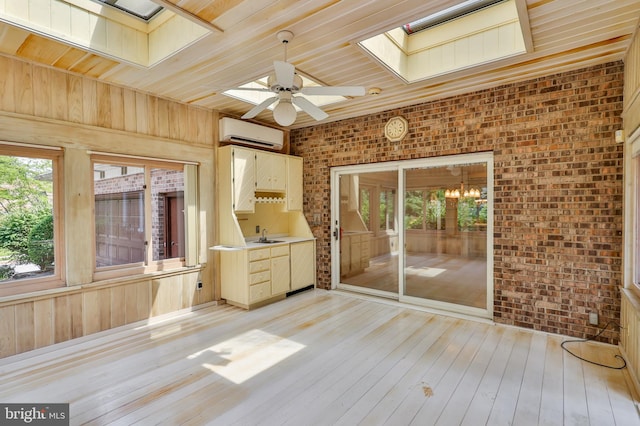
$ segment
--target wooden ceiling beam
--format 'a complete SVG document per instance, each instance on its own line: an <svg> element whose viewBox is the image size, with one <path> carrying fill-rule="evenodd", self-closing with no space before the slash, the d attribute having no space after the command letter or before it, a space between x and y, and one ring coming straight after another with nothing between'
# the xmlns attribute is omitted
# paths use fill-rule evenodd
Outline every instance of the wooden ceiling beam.
<svg viewBox="0 0 640 426"><path fill-rule="evenodd" d="M221 28L206 20L184 9L177 6L173 3L167 0L151 0L155 3L175 13L180 16L193 22L213 32L223 33L224 32Z"/></svg>

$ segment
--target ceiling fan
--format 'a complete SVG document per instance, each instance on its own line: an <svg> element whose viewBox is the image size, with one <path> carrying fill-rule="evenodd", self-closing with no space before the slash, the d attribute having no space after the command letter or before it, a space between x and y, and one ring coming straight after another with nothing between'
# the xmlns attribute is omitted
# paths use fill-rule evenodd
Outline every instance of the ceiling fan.
<svg viewBox="0 0 640 426"><path fill-rule="evenodd" d="M274 96L269 97L254 107L240 118L245 119L253 118L268 107L277 102L273 110L273 116L276 122L283 126L288 126L294 123L297 115L294 105L298 107L316 120L322 120L328 117L328 114L301 95L328 96L363 96L366 88L359 86L323 86L303 87L303 80L296 72L295 67L286 61L286 46L293 38L293 32L284 30L277 33L278 40L285 46L285 56L284 61L274 61L274 73L267 78L267 88L254 88L240 87L231 90L243 90L267 92L273 92Z"/></svg>

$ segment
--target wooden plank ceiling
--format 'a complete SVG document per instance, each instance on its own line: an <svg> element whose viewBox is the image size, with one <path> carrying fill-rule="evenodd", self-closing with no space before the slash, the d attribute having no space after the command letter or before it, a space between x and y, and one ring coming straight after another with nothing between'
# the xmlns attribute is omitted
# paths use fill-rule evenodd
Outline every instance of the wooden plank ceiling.
<svg viewBox="0 0 640 426"><path fill-rule="evenodd" d="M549 74L622 59L637 26L640 15L640 0L519 0L527 12L533 50L526 54L409 84L404 83L357 46L357 42L462 1L446 0L426 2L422 0L322 0L306 1L284 0L153 0L192 20L212 24L208 35L151 68L140 67L60 42L7 23L0 23L0 54L17 57L183 102L218 110L238 117L250 109L252 105L221 95L222 91L266 75L273 71L273 60L283 60L284 50L274 35L285 28L296 35L287 50L287 60L302 72L326 85L358 85L383 89L380 95L369 95L322 107L329 115L328 122L420 103L435 99ZM318 123L302 111L291 128L307 127ZM274 124L271 113L267 110L256 117L257 121Z"/></svg>

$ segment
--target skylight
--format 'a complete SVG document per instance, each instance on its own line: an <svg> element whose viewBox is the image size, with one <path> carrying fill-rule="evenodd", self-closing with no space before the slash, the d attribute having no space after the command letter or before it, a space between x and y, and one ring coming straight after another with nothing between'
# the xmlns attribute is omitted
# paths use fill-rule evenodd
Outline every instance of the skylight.
<svg viewBox="0 0 640 426"><path fill-rule="evenodd" d="M94 0L102 3L111 6L145 21L147 22L159 13L163 8L157 4L150 0Z"/></svg>
<svg viewBox="0 0 640 426"><path fill-rule="evenodd" d="M274 92L267 91L235 90L231 89L223 92L224 95L246 102L257 105L270 97L274 96ZM304 97L317 106L322 106L340 102L347 99L342 96L321 96L303 95L299 93L296 96ZM260 89L268 89L267 81L268 75L257 80L244 84L239 88L247 89L251 88ZM297 74L302 78L303 83L303 87L316 87L322 85L301 74ZM272 111L276 103L269 107ZM300 112L300 108L295 106L296 110Z"/></svg>
<svg viewBox="0 0 640 426"><path fill-rule="evenodd" d="M455 7L444 10L359 42L359 46L406 83L412 83L526 53L527 45L531 46L530 31L524 32L516 4L517 0L468 0Z"/></svg>
<svg viewBox="0 0 640 426"><path fill-rule="evenodd" d="M413 34L462 17L468 14L477 12L486 7L502 2L503 0L468 0L464 2L443 10L403 25L403 28L407 34Z"/></svg>

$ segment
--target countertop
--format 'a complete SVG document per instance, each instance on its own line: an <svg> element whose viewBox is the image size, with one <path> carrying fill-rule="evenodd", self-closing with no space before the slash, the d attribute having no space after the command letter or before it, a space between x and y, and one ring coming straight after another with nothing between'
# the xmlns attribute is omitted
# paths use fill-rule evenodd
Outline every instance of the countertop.
<svg viewBox="0 0 640 426"><path fill-rule="evenodd" d="M258 242L258 237L247 239L245 246L219 245L213 246L209 248L212 250L224 251L241 250L259 248L271 247L305 241L312 241L316 239L312 237L282 236L268 236L268 239L277 241L279 242L273 243L262 243Z"/></svg>

